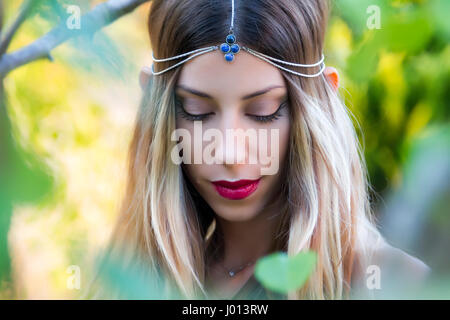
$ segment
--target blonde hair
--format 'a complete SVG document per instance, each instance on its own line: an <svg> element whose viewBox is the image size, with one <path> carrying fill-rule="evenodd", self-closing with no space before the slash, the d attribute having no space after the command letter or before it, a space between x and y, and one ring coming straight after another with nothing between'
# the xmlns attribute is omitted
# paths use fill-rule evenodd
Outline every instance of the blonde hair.
<svg viewBox="0 0 450 320"><path fill-rule="evenodd" d="M281 241L277 248L293 255L308 249L316 251L318 258L317 268L302 288L288 295L288 299L337 299L348 297L355 260L362 265L368 262L376 241L383 241L371 217L366 170L355 130L348 111L338 94L330 85L324 75L314 78L303 78L282 71L288 87L292 125L286 169L288 178L285 185L286 207L281 209L284 218L279 231ZM169 160L171 151L175 144L170 138L175 126L175 113L174 88L180 72L180 67L165 74L150 79L146 87L137 118L129 152L128 182L117 225L113 233L110 248L120 248L126 241L129 251L149 261L149 266L161 269L185 297L197 297L204 294L205 267L213 246L220 246L220 237L206 237L214 220L214 214L189 184L180 167ZM328 1L302 0L264 1L236 1L235 33L242 44L271 56L301 63L310 63L320 59L328 13ZM219 42L224 39L230 12L227 1L215 2L200 0L153 0L149 20L149 31L153 50L156 57L168 57Z"/></svg>

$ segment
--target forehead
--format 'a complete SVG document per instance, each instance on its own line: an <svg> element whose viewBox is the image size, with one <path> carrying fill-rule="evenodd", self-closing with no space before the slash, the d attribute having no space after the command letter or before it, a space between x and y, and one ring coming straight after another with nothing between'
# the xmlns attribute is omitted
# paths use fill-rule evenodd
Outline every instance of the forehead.
<svg viewBox="0 0 450 320"><path fill-rule="evenodd" d="M196 57L182 65L181 73L177 83L179 85L183 85L206 92L214 97L226 99L228 97L240 97L267 87L273 85L285 86L285 81L279 69L260 59L242 50L234 56L234 60L231 62L226 61L223 54L219 51L210 52Z"/></svg>

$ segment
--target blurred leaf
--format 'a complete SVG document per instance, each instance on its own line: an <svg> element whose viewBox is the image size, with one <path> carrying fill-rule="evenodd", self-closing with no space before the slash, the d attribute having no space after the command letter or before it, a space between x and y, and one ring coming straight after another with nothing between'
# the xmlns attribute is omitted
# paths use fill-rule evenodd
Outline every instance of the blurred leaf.
<svg viewBox="0 0 450 320"><path fill-rule="evenodd" d="M448 41L450 40L450 19L448 18L448 14L450 11L450 1L446 0L433 0L428 2L428 12L429 16L428 19L435 24L436 29L438 34L441 35Z"/></svg>
<svg viewBox="0 0 450 320"><path fill-rule="evenodd" d="M32 0L36 2L36 3L33 9L33 13L38 15L44 19L55 24L59 23L64 20L68 17L67 8L70 5L75 5L80 7L82 14L88 11L93 1L91 0L78 0L75 2L72 0Z"/></svg>
<svg viewBox="0 0 450 320"><path fill-rule="evenodd" d="M348 24L351 28L356 38L360 38L368 28L367 25L372 12L369 10L375 7L379 9L381 24L384 25L384 23L389 17L391 13L392 9L389 5L387 0L336 0L334 3L337 14L343 18Z"/></svg>
<svg viewBox="0 0 450 320"><path fill-rule="evenodd" d="M3 93L3 88L0 88L0 176L0 282L9 277L10 267L7 238L13 206L18 203L39 201L51 189L52 183L52 179L48 169L32 154L24 150L14 139L11 133L11 127L6 109L5 100Z"/></svg>
<svg viewBox="0 0 450 320"><path fill-rule="evenodd" d="M386 23L380 35L383 39L379 42L385 44L386 49L394 51L406 51L411 54L415 53L423 48L429 39L432 33L432 27L423 10L417 10L410 12L393 16Z"/></svg>
<svg viewBox="0 0 450 320"><path fill-rule="evenodd" d="M430 171L423 169L428 168L431 160L433 164L432 168L437 173L447 172L450 166L450 125L442 125L440 126L436 126L429 128L424 132L413 143L410 154L410 158L404 169L405 175L407 179L407 183L417 187L418 185L413 179L421 178L416 174L419 172L426 171L428 176Z"/></svg>
<svg viewBox="0 0 450 320"><path fill-rule="evenodd" d="M150 265L135 258L125 266L123 260L118 256L109 256L103 260L99 260L101 263L101 285L110 290L117 293L120 299L142 300L149 299L155 300L176 299L182 299L176 290L166 284L166 280L160 271L150 272Z"/></svg>
<svg viewBox="0 0 450 320"><path fill-rule="evenodd" d="M113 76L123 80L129 77L129 73L132 69L131 64L127 57L123 56L114 41L104 32L100 30L91 36L82 36L71 39L68 43L74 51L63 57L65 61L72 65L76 65L79 69L90 72L94 74L100 71L108 76Z"/></svg>
<svg viewBox="0 0 450 320"><path fill-rule="evenodd" d="M443 125L428 129L418 138L413 141L408 160L403 169L403 180L400 188L391 193L383 216L383 225L386 238L394 245L411 251L418 246L421 241L426 238L424 229L432 214L432 209L437 200L444 197L450 191L450 125ZM442 234L442 239L449 238L448 231ZM432 237L437 239L439 235L436 230ZM443 241L438 241L430 246L435 246ZM447 198L447 208L450 203ZM403 233L403 229L409 232Z"/></svg>
<svg viewBox="0 0 450 320"><path fill-rule="evenodd" d="M302 252L290 258L286 253L280 252L272 254L258 260L255 269L255 277L267 288L277 292L284 293L301 288L315 268L316 262L316 253L311 251L306 252Z"/></svg>
<svg viewBox="0 0 450 320"><path fill-rule="evenodd" d="M378 37L370 39L360 45L359 49L355 50L348 59L347 64L347 74L356 82L364 82L368 80L375 72L378 64L379 58L379 52Z"/></svg>

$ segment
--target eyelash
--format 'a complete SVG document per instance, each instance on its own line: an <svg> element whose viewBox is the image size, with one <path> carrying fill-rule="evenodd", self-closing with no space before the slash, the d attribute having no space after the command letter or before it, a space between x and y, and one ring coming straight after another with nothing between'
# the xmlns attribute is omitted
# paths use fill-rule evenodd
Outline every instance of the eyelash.
<svg viewBox="0 0 450 320"><path fill-rule="evenodd" d="M177 100L176 103L178 107L177 110L177 114L178 114L182 117L190 121L201 121L206 120L209 116L213 114L211 111L211 113L196 115L186 112L183 106L181 101ZM283 102L273 114L265 116L253 115L248 115L257 121L263 123L267 123L275 121L281 117L280 112L283 108L287 106L287 101Z"/></svg>
<svg viewBox="0 0 450 320"><path fill-rule="evenodd" d="M287 102L283 102L273 114L265 116L253 115L249 115L257 121L259 122L266 123L275 121L281 117L280 113L283 108L287 106Z"/></svg>

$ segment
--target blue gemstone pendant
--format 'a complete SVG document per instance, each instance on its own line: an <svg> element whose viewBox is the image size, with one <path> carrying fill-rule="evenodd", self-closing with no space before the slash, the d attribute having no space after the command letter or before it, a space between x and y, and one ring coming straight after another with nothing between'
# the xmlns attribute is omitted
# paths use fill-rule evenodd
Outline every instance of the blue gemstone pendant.
<svg viewBox="0 0 450 320"><path fill-rule="evenodd" d="M235 35L231 32L226 38L226 42L222 44L221 43L220 50L225 54L224 56L226 61L231 62L234 60L234 55L238 53L240 50L240 46L236 43L236 39Z"/></svg>

